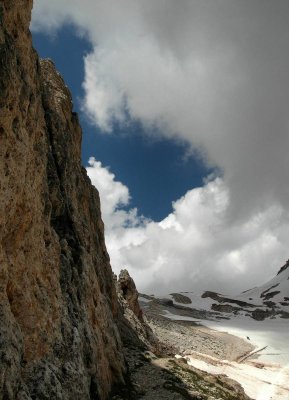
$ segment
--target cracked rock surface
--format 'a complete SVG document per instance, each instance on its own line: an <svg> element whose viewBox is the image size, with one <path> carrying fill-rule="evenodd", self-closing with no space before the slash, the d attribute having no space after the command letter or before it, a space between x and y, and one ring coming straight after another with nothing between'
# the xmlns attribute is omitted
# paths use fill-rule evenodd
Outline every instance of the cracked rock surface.
<svg viewBox="0 0 289 400"><path fill-rule="evenodd" d="M105 247L98 192L92 186L80 161L81 131L77 116L73 111L70 93L51 61L47 60L40 61L32 46L29 28L32 0L5 0L0 2L0 238L0 399L103 399L108 397L112 388L124 382L125 364L121 342L116 323L118 312L117 298L108 255Z"/></svg>

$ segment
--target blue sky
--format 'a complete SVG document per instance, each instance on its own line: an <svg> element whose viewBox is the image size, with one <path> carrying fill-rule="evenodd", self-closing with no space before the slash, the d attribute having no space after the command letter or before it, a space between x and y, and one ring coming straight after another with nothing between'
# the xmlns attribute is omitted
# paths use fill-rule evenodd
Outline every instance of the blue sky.
<svg viewBox="0 0 289 400"><path fill-rule="evenodd" d="M91 46L85 38L78 35L75 25L63 25L60 30L51 35L39 32L33 34L33 44L42 58L51 58L62 75L73 96L74 108L79 114L83 132L82 153L83 166L87 166L88 159L92 156L101 161L103 165L109 167L119 180L129 187L131 197L130 206L138 208L140 215L159 221L166 217L172 210L172 202L176 200L188 190L202 185L203 178L207 176L208 171L200 157L188 154L188 145L180 140L169 140L146 135L140 121L128 121L126 127L116 123L111 133L104 133L97 127L91 124L81 107L81 100L84 95L82 84L84 77L84 66L83 57L91 51Z"/></svg>
<svg viewBox="0 0 289 400"><path fill-rule="evenodd" d="M273 277L288 258L289 205L289 120L288 115L289 93L289 28L288 24L289 4L287 0L272 1L208 0L121 0L84 0L80 6L77 0L39 0L34 3L32 29L35 46L42 57L51 57L72 91L76 109L79 113L83 131L83 162L92 181L100 193L106 240L113 270L117 272L124 267L128 268L140 291L164 293L169 291L208 289L224 292L237 292L257 285Z"/></svg>

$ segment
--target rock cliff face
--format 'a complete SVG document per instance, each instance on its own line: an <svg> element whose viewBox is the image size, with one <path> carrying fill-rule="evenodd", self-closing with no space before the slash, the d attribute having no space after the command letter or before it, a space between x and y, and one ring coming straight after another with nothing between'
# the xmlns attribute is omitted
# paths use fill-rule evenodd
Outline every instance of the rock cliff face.
<svg viewBox="0 0 289 400"><path fill-rule="evenodd" d="M116 325L118 312L117 298L108 257L105 247L98 192L92 187L80 160L81 131L76 114L72 112L71 95L51 61L40 61L32 47L29 26L32 0L0 0L0 240L0 399L106 399L115 385L122 383L125 370L121 343Z"/></svg>

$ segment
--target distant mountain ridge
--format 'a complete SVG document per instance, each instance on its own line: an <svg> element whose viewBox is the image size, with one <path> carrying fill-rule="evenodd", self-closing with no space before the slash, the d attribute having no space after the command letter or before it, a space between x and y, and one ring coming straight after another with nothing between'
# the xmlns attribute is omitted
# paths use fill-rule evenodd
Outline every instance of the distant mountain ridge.
<svg viewBox="0 0 289 400"><path fill-rule="evenodd" d="M211 291L195 292L197 291L188 292L172 293L162 298L145 296L164 306L173 307L179 310L182 309L185 314L196 318L215 319L229 319L238 316L244 316L252 318L259 321L269 318L289 318L289 260L280 269L276 276L263 285L247 290L237 295L226 295Z"/></svg>

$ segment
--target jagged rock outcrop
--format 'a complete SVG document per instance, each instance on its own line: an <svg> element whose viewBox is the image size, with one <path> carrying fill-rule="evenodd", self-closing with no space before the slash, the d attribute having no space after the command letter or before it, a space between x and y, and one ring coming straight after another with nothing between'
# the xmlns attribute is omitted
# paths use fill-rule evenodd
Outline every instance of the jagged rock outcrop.
<svg viewBox="0 0 289 400"><path fill-rule="evenodd" d="M119 290L120 290L124 298L127 302L130 308L141 322L143 322L143 313L141 309L139 304L138 299L139 294L136 288L134 281L131 277L126 269L120 271L119 277L117 282Z"/></svg>
<svg viewBox="0 0 289 400"><path fill-rule="evenodd" d="M76 113L72 112L71 95L51 61L40 61L32 47L29 29L32 0L5 0L0 2L0 239L0 398L25 400L34 399L106 399L114 386L123 383L125 368L122 347L116 323L119 313L116 293L105 245L98 193L92 186L80 161L81 130Z"/></svg>
<svg viewBox="0 0 289 400"><path fill-rule="evenodd" d="M114 279L117 293L119 308L119 313L117 323L122 340L125 346L129 348L137 348L143 351L148 349L161 354L162 351L162 347L143 316L143 313L138 301L138 297L139 295L135 285L134 281L130 276L127 270L121 270L118 278L115 274Z"/></svg>

